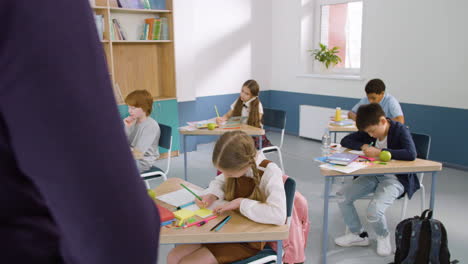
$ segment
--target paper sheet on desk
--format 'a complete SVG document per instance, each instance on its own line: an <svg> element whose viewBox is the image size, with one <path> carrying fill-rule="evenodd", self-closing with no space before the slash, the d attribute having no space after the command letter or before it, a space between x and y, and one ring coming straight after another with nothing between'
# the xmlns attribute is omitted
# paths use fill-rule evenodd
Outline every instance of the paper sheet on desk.
<svg viewBox="0 0 468 264"><path fill-rule="evenodd" d="M184 127L179 127L179 130L184 131L194 131L198 129L196 127L188 126L182 126Z"/></svg>
<svg viewBox="0 0 468 264"><path fill-rule="evenodd" d="M160 200L168 204L176 207L192 202L195 198L193 194L184 189L180 189L180 190L169 193L159 196L156 197L156 199ZM192 189L192 191L198 195L201 195L203 191Z"/></svg>
<svg viewBox="0 0 468 264"><path fill-rule="evenodd" d="M348 174L363 168L367 167L367 164L362 162L353 162L345 166L339 165L335 165L327 163L320 165L319 167L331 170L337 171Z"/></svg>

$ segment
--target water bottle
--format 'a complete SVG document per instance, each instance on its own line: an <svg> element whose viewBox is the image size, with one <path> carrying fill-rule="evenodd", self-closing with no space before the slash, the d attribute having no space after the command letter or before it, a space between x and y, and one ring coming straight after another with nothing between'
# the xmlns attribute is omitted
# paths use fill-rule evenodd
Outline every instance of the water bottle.
<svg viewBox="0 0 468 264"><path fill-rule="evenodd" d="M328 156L330 155L330 151L331 139L328 129L325 129L324 133L322 137L322 144L321 148L322 152L322 156Z"/></svg>

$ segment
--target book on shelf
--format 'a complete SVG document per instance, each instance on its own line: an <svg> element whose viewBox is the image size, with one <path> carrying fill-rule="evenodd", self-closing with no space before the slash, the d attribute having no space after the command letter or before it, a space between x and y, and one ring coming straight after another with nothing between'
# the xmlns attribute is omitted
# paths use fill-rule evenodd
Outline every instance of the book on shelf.
<svg viewBox="0 0 468 264"><path fill-rule="evenodd" d="M153 39L153 30L154 22L155 18L147 18L149 19L145 19L145 22L148 26L148 34L146 34L146 39L149 40Z"/></svg>
<svg viewBox="0 0 468 264"><path fill-rule="evenodd" d="M114 34L116 38L117 36L117 40L126 40L128 39L126 34L118 20L118 19L112 19L112 20L114 27Z"/></svg>
<svg viewBox="0 0 468 264"><path fill-rule="evenodd" d="M168 21L167 17L162 17L161 20L161 40L169 40L169 34Z"/></svg>
<svg viewBox="0 0 468 264"><path fill-rule="evenodd" d="M152 9L161 10L165 10L166 8L166 0L149 0L151 8Z"/></svg>
<svg viewBox="0 0 468 264"><path fill-rule="evenodd" d="M96 27L98 34L99 38L102 42L103 39L104 27L104 16L102 15L94 15Z"/></svg>
<svg viewBox="0 0 468 264"><path fill-rule="evenodd" d="M161 10L165 10L166 8L166 1L164 0L110 0L111 2L114 1L117 7L132 9L148 9Z"/></svg>
<svg viewBox="0 0 468 264"><path fill-rule="evenodd" d="M156 18L154 21L153 29L153 33L152 40L160 40L161 28L161 20L160 18Z"/></svg>

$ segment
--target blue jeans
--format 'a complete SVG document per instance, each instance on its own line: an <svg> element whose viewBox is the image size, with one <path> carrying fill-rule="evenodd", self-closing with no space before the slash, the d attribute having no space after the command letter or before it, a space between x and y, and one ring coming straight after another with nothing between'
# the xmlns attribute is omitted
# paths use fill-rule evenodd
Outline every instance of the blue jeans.
<svg viewBox="0 0 468 264"><path fill-rule="evenodd" d="M373 226L375 233L379 236L386 236L389 234L385 215L385 211L404 191L403 185L393 176L377 175L379 176L360 176L351 183L343 187L343 189L336 194L342 198L338 204L344 219L345 224L347 225L351 232L358 234L362 231L362 226L354 205L354 201L369 194L374 193L373 197L368 206L367 211L367 221Z"/></svg>

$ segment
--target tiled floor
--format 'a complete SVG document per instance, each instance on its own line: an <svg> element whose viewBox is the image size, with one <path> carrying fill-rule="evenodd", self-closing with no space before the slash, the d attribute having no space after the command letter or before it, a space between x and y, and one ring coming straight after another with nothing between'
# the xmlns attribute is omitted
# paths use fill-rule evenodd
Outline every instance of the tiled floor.
<svg viewBox="0 0 468 264"><path fill-rule="evenodd" d="M320 263L320 259L323 201L322 197L324 180L319 174L318 163L312 162L313 158L320 155L320 143L316 141L305 139L295 136L286 135L283 147L283 156L286 172L297 181L297 189L307 198L309 205L309 214L311 225L306 253L307 258L306 263ZM444 168L439 175L435 207L435 217L444 223L448 233L449 248L453 257L458 259L462 263L468 259L468 248L465 243L468 239L468 229L466 225L468 217L468 211L465 203L468 199L468 172L448 168ZM393 256L383 258L376 255L375 250L375 239L371 237L371 246L367 248L341 248L334 245L333 238L344 233L345 227L336 204L330 204L330 210L328 263L337 264L389 263L393 260ZM216 171L211 164L211 154L214 143L199 145L197 151L188 153L189 181L201 186L206 186L212 178L216 175ZM389 225L393 231L400 219L401 201L397 201L386 213ZM173 158L169 177L183 177L183 155ZM407 216L413 216L420 213L420 195L416 194L408 206ZM166 263L166 255L173 245L161 245L159 255L159 263ZM368 201L357 201L358 212L363 213ZM425 177L424 182L427 193L430 189L430 177ZM279 134L273 133L268 136L274 142L278 142ZM276 155L271 153L268 157L275 161ZM151 183L153 186L159 183L156 181ZM425 197L429 198L429 192Z"/></svg>

